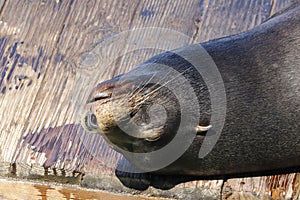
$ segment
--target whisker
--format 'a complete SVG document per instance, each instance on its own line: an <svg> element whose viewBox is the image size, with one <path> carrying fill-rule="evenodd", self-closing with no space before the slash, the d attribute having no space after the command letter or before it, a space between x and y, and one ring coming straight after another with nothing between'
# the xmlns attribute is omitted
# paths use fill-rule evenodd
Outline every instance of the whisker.
<svg viewBox="0 0 300 200"><path fill-rule="evenodd" d="M140 83L139 85L134 91L130 91L125 94L124 94L123 98L125 99L129 99L130 101L130 98L129 97L133 95L131 94L134 94L139 88L139 86L143 84L144 83ZM120 83L118 84L120 85L124 85L122 84L126 83L126 79L125 79Z"/></svg>
<svg viewBox="0 0 300 200"><path fill-rule="evenodd" d="M151 92L146 95L146 98L150 97L148 96L160 89L168 84L180 76L186 72L190 69L192 68L189 68L187 69L178 75L173 78L162 85Z"/></svg>
<svg viewBox="0 0 300 200"><path fill-rule="evenodd" d="M156 72L143 87L143 88L140 89L138 93L135 94L132 98L139 94L146 86L146 84L150 82L150 81L154 76L154 75L158 74ZM166 73L164 77L161 78L159 82L156 83L156 86L158 84L160 84L168 75L171 71L170 69L170 71ZM155 87L155 84L154 86L152 87Z"/></svg>
<svg viewBox="0 0 300 200"><path fill-rule="evenodd" d="M135 95L139 94L146 86L153 78L157 73L157 71L154 75L153 73L153 76L146 82L142 88L140 88L140 89ZM164 80L168 75L171 71L170 71L166 73L164 77L161 78L159 82L155 83L157 84L161 84L159 83ZM139 87L141 85L140 83ZM139 89L138 87L137 89Z"/></svg>
<svg viewBox="0 0 300 200"><path fill-rule="evenodd" d="M131 93L132 96L132 97L128 99L130 100L142 91L146 86L154 77L157 73L156 71L149 80L148 79L146 83L141 83L139 86L143 84L144 84L142 88L137 87L132 93ZM132 94L136 94L134 95L133 96Z"/></svg>
<svg viewBox="0 0 300 200"><path fill-rule="evenodd" d="M150 98L150 95L157 91L171 82L186 72L191 69L192 69L190 66L189 68L185 70L181 73L176 76L162 85L146 95L142 102L137 105L139 105L143 103ZM136 109L136 106L135 107Z"/></svg>
<svg viewBox="0 0 300 200"><path fill-rule="evenodd" d="M131 94L131 99L130 97L128 101L132 100L132 98L136 97L146 86L153 78L157 73L156 71L154 75L153 73L153 76L145 83L141 83L139 86L143 84L145 85L141 88L137 87L136 90L132 92L133 93L129 93L130 96ZM168 72L167 72L165 76L161 78L159 82L155 84L158 84L166 78L171 71L170 71ZM139 91L135 92L137 90Z"/></svg>
<svg viewBox="0 0 300 200"><path fill-rule="evenodd" d="M168 75L171 71L171 70L165 74L166 75L162 77L159 82L156 83L156 85L161 83ZM139 106L141 106L144 101L140 102L137 102L137 105L133 108L135 109ZM143 85L145 86L140 90L139 91L139 92L142 91L143 88L145 88L146 85ZM156 86L154 85L151 87L153 88ZM138 94L137 92L136 96ZM148 82L149 84L149 81Z"/></svg>

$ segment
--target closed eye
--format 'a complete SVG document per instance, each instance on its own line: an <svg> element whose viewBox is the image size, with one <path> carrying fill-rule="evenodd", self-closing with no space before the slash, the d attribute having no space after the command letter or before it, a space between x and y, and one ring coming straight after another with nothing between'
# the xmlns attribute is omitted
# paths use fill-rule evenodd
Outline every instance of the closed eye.
<svg viewBox="0 0 300 200"><path fill-rule="evenodd" d="M100 92L96 93L93 97L89 99L87 103L91 103L101 100L111 98L111 93L103 92Z"/></svg>

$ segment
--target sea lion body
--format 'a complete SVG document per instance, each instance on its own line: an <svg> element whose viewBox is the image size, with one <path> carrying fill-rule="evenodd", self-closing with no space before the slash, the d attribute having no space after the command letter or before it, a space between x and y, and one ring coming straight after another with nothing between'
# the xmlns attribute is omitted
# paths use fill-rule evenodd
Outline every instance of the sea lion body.
<svg viewBox="0 0 300 200"><path fill-rule="evenodd" d="M211 137L207 135L197 135L192 144L180 158L168 166L158 170L157 173L190 175L210 177L219 176L230 176L260 172L265 172L300 167L300 161L300 12L299 3L284 12L275 16L259 26L247 32L240 34L211 41L201 44L214 61L222 77L225 88L227 101L225 123L221 134L216 144L211 152L203 158L198 157L199 150L205 137ZM86 116L84 126L97 133L102 133L112 146L118 150L120 148L139 153L154 151L167 144L173 139L178 127L180 115L178 103L167 89L163 91L155 91L153 97L150 98L150 102L163 103L168 108L166 126L156 125L155 134L145 136L145 140L137 130L137 137L127 136L117 128L115 121L122 118L121 114L115 119L110 119L112 106L109 102L114 101L114 106L123 104L121 100L112 99L110 95L99 98L99 94L110 94L116 86L115 84L121 76L98 85L91 94L89 104L94 115L90 113L95 119L92 128ZM200 112L199 124L207 127L210 123L211 111L209 93L204 80L195 69L183 73L191 64L173 52L167 52L156 56L143 63L144 69L140 77L142 81L153 78L153 71L147 71L146 66L152 63L167 65L180 72L191 82L199 100ZM123 109L121 105L118 112L134 112L133 119L136 123L144 117L140 117L147 111L142 107L137 111L132 108ZM193 57L192 46L188 46L175 51L180 52L187 52ZM140 80L130 80L122 86L124 91ZM141 168L144 167L138 164L143 161L134 159L134 157L126 157L129 161ZM144 87L145 95L150 92L153 88ZM158 70L155 76L164 76ZM134 98L143 98L142 92Z"/></svg>

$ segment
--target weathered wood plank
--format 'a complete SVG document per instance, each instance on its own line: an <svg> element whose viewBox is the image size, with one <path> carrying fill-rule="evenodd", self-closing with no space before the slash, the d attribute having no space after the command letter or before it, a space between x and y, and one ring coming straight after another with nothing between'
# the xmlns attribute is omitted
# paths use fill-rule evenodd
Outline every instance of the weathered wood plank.
<svg viewBox="0 0 300 200"><path fill-rule="evenodd" d="M115 176L115 170L118 166L129 171L132 167L125 162L120 154L116 153L107 146L101 137L87 134L78 124L81 113L87 96L96 83L128 71L144 60L160 52L159 48L168 49L172 48L241 32L249 29L259 24L270 16L274 12L289 5L291 1L264 0L260 1L245 1L233 0L220 2L215 0L187 1L143 1L135 0L130 2L113 0L91 1L19 1L0 2L1 11L0 16L0 72L1 76L0 81L0 109L1 113L0 132L1 162L16 162L26 166L18 167L16 172L17 176L29 177L33 174L49 174L65 176L66 172L71 177L73 172L81 172L86 174L82 184L88 187L92 186L107 189L115 187L119 190L126 190ZM291 174L277 179L273 176L254 178L228 180L223 189L223 197L233 198L244 193L255 191L256 196L276 196L282 184L281 180L285 180L286 186L280 196L286 198L290 197L291 190L295 198L299 196L299 192L293 186L299 175ZM145 27L161 27L179 32L187 36L188 40L178 40L166 37L162 32L159 36L163 39L173 41L165 43L151 37L151 32L145 32L139 36L141 41L149 41L153 43L153 49L141 49L130 53L130 40L134 34L127 33L128 39L121 42L116 46L106 42L112 37L125 31ZM168 191L155 190L151 186L145 193L153 192L157 195L172 195L179 191L186 193L184 197L191 197L191 187L198 197L208 196L220 198L223 180L215 181L197 181L180 184ZM98 48L105 56L99 58L96 65L87 66L82 64L87 58L89 52L93 52ZM146 181L142 175L135 175L125 174L127 176ZM39 165L54 168L47 170L39 170ZM111 177L105 182L100 180ZM116 184L108 184L114 180Z"/></svg>
<svg viewBox="0 0 300 200"><path fill-rule="evenodd" d="M133 22L138 15L141 18L139 23L142 24L144 19L144 15L140 3L136 1L136 6L124 5L121 3L105 3L103 2L91 5L86 5L86 2L77 2L74 6L70 16L70 23L66 23L65 31L62 35L58 50L58 56L61 60L57 65L66 65L63 67L58 67L54 68L52 72L48 72L48 76L43 80L56 80L57 84L51 86L53 87L49 93L49 85L43 84L44 88L40 89L40 99L43 99L42 106L48 108L54 108L57 104L64 108L69 109L62 112L55 112L62 114L58 119L53 116L53 109L47 109L48 113L43 111L43 117L50 116L52 117L50 126L57 126L61 124L67 124L69 121L61 121L60 118L65 119L69 117L68 113L72 113L73 118L70 119L71 122L76 121L76 117L81 113L78 112L80 105L84 104L84 97L86 97L90 90L100 78L104 80L105 79L114 76L116 69L120 67L109 67L105 65L99 66L96 69L99 76L95 75L95 71L91 71L78 67L77 58L81 56L80 54L83 53L91 48L91 44L96 43L95 38L96 38L100 28L99 39L110 36L111 32L119 33L119 32L130 29L133 24L138 24ZM33 108L30 118L36 119L36 113L41 113L43 108L40 107L41 102L38 102ZM68 92L67 97L63 98L55 97L57 93L60 94L57 90L59 85L66 91ZM72 86L66 87L59 83L61 78L68 77L67 83L69 80ZM118 10L124 10L127 12L119 19L118 13L110 11L111 9ZM113 19L114 29L109 27L107 29L107 24L111 19ZM160 14L156 18L162 20L164 15L168 16L160 10ZM173 10L178 3L171 6L170 12L173 12ZM124 71L129 70L132 66L130 67L122 67ZM88 6L94 10L88 9L88 14L84 9ZM157 5L158 9L167 5ZM185 30L190 30L192 27L185 27ZM39 132L39 129L33 129L33 132ZM57 137L60 137L61 132L57 132ZM120 66L126 66L126 64L119 63ZM75 101L70 105L70 99ZM141 57L139 63L145 58ZM185 12L191 13L186 8ZM57 98L59 102L56 101L52 98ZM101 19L109 19L108 22ZM114 54L115 49L110 53ZM87 14L90 18L85 18ZM82 41L79 46L78 41ZM47 94L42 91L47 90ZM100 75L99 72L105 72ZM98 16L102 16L102 18L98 18ZM151 21L155 22L158 20L153 20ZM79 136L82 131L79 131ZM54 70L61 70L59 72ZM139 10L136 9L140 6ZM78 114L73 114L77 112Z"/></svg>
<svg viewBox="0 0 300 200"><path fill-rule="evenodd" d="M1 161L12 161L14 151L17 147L18 140L27 128L29 124L34 123L38 120L29 117L36 102L42 101L38 96L40 88L43 84L44 76L49 66L49 62L52 58L53 51L56 47L58 38L63 27L64 21L69 9L69 2L63 3L59 5L54 2L46 3L38 1L29 2L25 1L8 1L2 15L0 30L1 34L1 74L2 74L0 87L1 95L1 100L0 104L1 116L0 129L2 138L0 143L2 152ZM54 9L49 10L50 6Z"/></svg>
<svg viewBox="0 0 300 200"><path fill-rule="evenodd" d="M3 11L5 10L6 4L5 6L6 1L4 0L0 0L0 16L1 18Z"/></svg>
<svg viewBox="0 0 300 200"><path fill-rule="evenodd" d="M123 195L110 193L102 191L92 190L88 190L77 187L63 187L58 185L54 186L50 186L47 184L43 184L36 182L17 181L8 179L0 179L0 198L3 199L92 199L97 200L95 199L118 200L157 200L161 199L162 200L167 198L154 198L143 196Z"/></svg>
<svg viewBox="0 0 300 200"><path fill-rule="evenodd" d="M246 194L251 197L255 198L264 196L265 198L270 197L274 199L299 199L299 186L299 174L298 174L277 175L273 176L261 177L250 178L232 179L227 181L223 190L224 192L224 196L228 196L230 200L231 199L236 198L243 194Z"/></svg>
<svg viewBox="0 0 300 200"><path fill-rule="evenodd" d="M266 0L259 1L255 0L251 0L247 1L209 1L209 4L207 6L206 15L202 19L202 34L200 34L200 41L206 41L211 39L218 38L242 32L250 29L264 21L270 16L272 1Z"/></svg>
<svg viewBox="0 0 300 200"><path fill-rule="evenodd" d="M108 68L107 64L98 66L97 71L89 71L78 66L77 59L83 53L91 48L91 44L96 43L93 39L99 36L98 40L120 32L125 31L131 28L143 27L145 19L153 17L145 14L145 8L154 6L152 5L140 5L138 1L135 6L128 6L128 8L122 4L109 3L105 4L102 3L90 5L95 11L89 9L88 11L92 13L90 17L86 18L87 13L84 12L85 2L76 3L70 13L69 24L67 21L65 30L62 34L56 54L60 55L61 62L56 61L60 68L47 72L48 76L43 80L48 80L55 79L58 83L62 78L67 77L72 81L71 86L65 87L59 83L51 88L50 95L43 92L49 90L49 85L43 84L44 88L40 89L40 99L47 95L43 103L47 107L54 108L57 104L68 109L61 113L65 115L63 119L68 119L67 113L72 113L76 118L76 111L74 105L83 104L83 99L77 99L79 93L81 98L86 96L98 80L103 80L112 77L117 73L121 73L120 70L127 71L143 60L157 53L152 51L139 52L139 59L132 59L127 62L125 57L121 62L113 64ZM72 170L83 171L83 166L85 167L84 172L98 175L105 174L113 175L121 155L114 152L105 145L102 140L91 139L92 136L87 135L77 126L70 125L69 127L63 127L60 129L47 129L40 131L38 128L32 138L27 136L25 141L35 147L39 146L33 150L45 154L39 154L35 157L34 162L42 163L46 167L50 166ZM192 31L194 24L192 19L188 25L175 22L181 20L182 16L191 15L185 18L191 18L198 10L195 3L184 9L184 4L180 1L175 2L167 6L167 1L160 2L151 2L158 8L156 16L148 20L148 26L161 26L157 23L171 24L164 28L171 28L180 25L177 31ZM73 102L73 107L69 106L69 98L62 99L58 97L58 102L53 99L57 92L59 85L67 91L69 96L79 103ZM70 150L70 157L66 156L65 157L69 139L78 146ZM115 20L113 24L116 28L107 29L107 24L102 24L106 18ZM30 118L36 119L35 113L41 113L40 102L33 107L33 114ZM126 10L126 13L118 20L118 13L110 11L110 9L119 10ZM17 157L26 159L29 152L25 150L23 155ZM113 53L118 49L112 49L110 53L112 57L120 52ZM50 126L56 126L69 123L63 121ZM220 181L215 182L219 191L221 187ZM51 113L42 113L44 117L51 116ZM180 14L176 13L177 7L181 7ZM94 146L94 149L87 151L90 147L83 144ZM120 49L126 49L127 44L124 44ZM57 119L53 117L52 119L54 124ZM76 121L73 117L69 122ZM112 9L106 5L113 5ZM168 7L166 15L166 13L164 7ZM191 7L195 10L191 13ZM89 140L97 142L89 143ZM100 19L96 16L103 16ZM98 24L95 28L93 24ZM100 32L96 28L100 27ZM82 42L78 46L78 41ZM79 139L84 139L83 143ZM188 44L188 40L187 42L181 45ZM103 10L100 6L104 6ZM96 154L96 158L92 157ZM63 69L59 70L64 65ZM54 109L49 109L50 112Z"/></svg>

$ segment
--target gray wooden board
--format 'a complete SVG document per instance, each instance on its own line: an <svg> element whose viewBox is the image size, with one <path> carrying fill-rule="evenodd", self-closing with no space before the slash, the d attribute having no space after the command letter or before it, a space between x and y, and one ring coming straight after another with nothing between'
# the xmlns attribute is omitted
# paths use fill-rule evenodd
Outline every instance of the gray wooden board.
<svg viewBox="0 0 300 200"><path fill-rule="evenodd" d="M0 109L1 113L0 130L0 148L1 152L0 161L4 163L17 163L16 175L27 177L31 174L45 174L38 166L56 170L46 170L47 174L63 175L69 172L79 172L85 174L82 184L88 187L92 186L107 189L120 188L127 191L126 187L116 186L119 182L115 175L115 171L117 167L129 170L133 167L124 160L122 156L109 148L101 137L88 134L79 125L80 116L87 96L96 83L128 71L144 60L166 49L173 48L173 44L156 41L147 32L139 36L144 41L149 41L154 44L153 48L140 49L126 54L129 47L126 41L118 43L118 49L106 43L112 37L129 30L136 30L140 28L158 27L179 32L187 36L188 40L179 40L176 45L182 46L242 32L252 28L265 20L273 13L290 5L291 1L267 0L241 0L219 1L214 0L188 1L175 0L145 1L133 0L129 2L124 0L78 1L73 0L67 1L0 1L1 14L0 31ZM179 184L166 192L158 190L153 194L171 196L179 190L186 191L192 188L196 190L194 194L200 196L220 197L222 191L224 197L235 197L242 194L249 194L287 198L299 196L298 177L297 174L228 180L223 186L223 180L207 181L196 181ZM106 54L97 65L87 66L81 64L95 48ZM143 179L143 175L133 175L129 173L124 175L136 179ZM109 178L105 181L100 181L104 176ZM174 41L174 37L164 39ZM117 59L109 60L110 56Z"/></svg>

